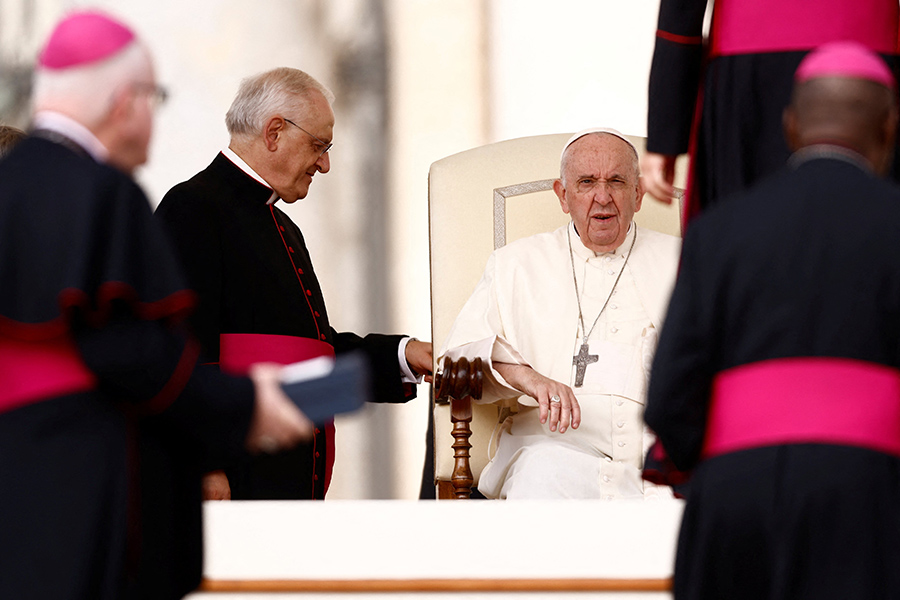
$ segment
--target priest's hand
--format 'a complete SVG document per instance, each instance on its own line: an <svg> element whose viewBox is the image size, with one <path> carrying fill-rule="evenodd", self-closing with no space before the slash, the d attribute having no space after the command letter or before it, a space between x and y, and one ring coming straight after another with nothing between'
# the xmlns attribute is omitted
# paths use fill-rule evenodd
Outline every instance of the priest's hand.
<svg viewBox="0 0 900 600"><path fill-rule="evenodd" d="M408 342L405 351L405 357L411 369L415 374L424 376L424 381L431 383L433 380L432 372L433 360L433 350L431 342L423 342L413 339Z"/></svg>
<svg viewBox="0 0 900 600"><path fill-rule="evenodd" d="M217 470L205 474L202 479L202 490L203 500L231 500L231 495L230 486L227 477L223 471Z"/></svg>
<svg viewBox="0 0 900 600"><path fill-rule="evenodd" d="M246 442L247 449L253 453L263 452L272 453L291 448L301 441L313 438L315 428L313 423L298 409L282 390L280 380L280 365L262 363L251 367L250 376L254 383L256 393L254 411Z"/></svg>
<svg viewBox="0 0 900 600"><path fill-rule="evenodd" d="M645 191L649 193L658 200L670 205L676 196L674 185L674 177L676 156L647 152L641 160L641 177Z"/></svg>
<svg viewBox="0 0 900 600"><path fill-rule="evenodd" d="M559 433L564 433L570 425L575 430L580 425L581 415L579 403L570 387L542 375L527 365L494 362L493 367L508 383L518 390L536 399L539 405L541 423L549 423L550 431L556 431L558 426Z"/></svg>

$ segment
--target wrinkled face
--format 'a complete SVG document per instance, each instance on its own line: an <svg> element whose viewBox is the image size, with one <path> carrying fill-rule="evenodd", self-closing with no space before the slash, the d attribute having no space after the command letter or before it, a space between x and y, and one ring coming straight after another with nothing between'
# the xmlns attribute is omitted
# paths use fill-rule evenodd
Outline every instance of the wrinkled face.
<svg viewBox="0 0 900 600"><path fill-rule="evenodd" d="M626 142L612 134L588 134L572 143L567 150L562 180L554 182L554 190L559 198L562 210L571 216L577 231L584 245L595 252L609 252L621 245L625 238L634 215L640 209L643 190L637 171L634 152Z"/></svg>
<svg viewBox="0 0 900 600"><path fill-rule="evenodd" d="M294 114L281 115L282 123L278 133L278 144L276 152L276 169L274 188L284 202L291 203L306 197L314 175L319 172L326 173L330 170L330 158L326 148L333 140L334 114L327 100L319 91L309 91L305 109Z"/></svg>

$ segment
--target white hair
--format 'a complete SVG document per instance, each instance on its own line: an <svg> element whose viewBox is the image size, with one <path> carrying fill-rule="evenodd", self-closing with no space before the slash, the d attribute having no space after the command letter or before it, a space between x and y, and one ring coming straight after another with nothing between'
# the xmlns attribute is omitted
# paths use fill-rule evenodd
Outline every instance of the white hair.
<svg viewBox="0 0 900 600"><path fill-rule="evenodd" d="M105 118L111 107L114 96L123 87L147 77L152 66L149 52L139 40L134 40L123 49L107 59L85 65L62 69L51 69L40 67L36 70L33 81L34 87L32 103L34 111L45 110L59 110L71 116L89 128L96 126Z"/></svg>
<svg viewBox="0 0 900 600"><path fill-rule="evenodd" d="M310 75L298 69L281 67L244 79L226 115L226 126L231 137L251 137L261 134L266 122L273 116L280 115L290 118L294 114L306 109L308 96L311 91L317 91L323 95L330 105L334 100L332 92Z"/></svg>

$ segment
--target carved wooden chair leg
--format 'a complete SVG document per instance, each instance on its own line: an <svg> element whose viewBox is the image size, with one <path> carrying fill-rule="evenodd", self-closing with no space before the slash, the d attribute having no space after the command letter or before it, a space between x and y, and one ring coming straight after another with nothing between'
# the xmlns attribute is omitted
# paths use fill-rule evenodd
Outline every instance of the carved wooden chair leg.
<svg viewBox="0 0 900 600"><path fill-rule="evenodd" d="M435 375L436 399L440 401L450 400L454 457L454 466L449 489L442 485L439 489L439 497L443 499L447 498L466 499L470 497L474 480L470 465L470 438L472 434L470 425L472 420L472 399L481 399L482 389L482 361L478 357L471 363L464 357L455 362L446 357L441 373Z"/></svg>
<svg viewBox="0 0 900 600"><path fill-rule="evenodd" d="M463 398L451 400L451 417L454 455L454 467L451 481L455 498L460 499L466 499L470 497L474 480L470 465L470 450L471 446L470 439L472 432L470 426L472 419L471 397L467 395Z"/></svg>

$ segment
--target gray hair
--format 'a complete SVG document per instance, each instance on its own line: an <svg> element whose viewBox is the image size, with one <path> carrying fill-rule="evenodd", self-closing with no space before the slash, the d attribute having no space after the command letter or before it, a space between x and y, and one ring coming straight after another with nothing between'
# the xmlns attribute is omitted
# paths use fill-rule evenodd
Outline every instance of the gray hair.
<svg viewBox="0 0 900 600"><path fill-rule="evenodd" d="M310 75L298 69L281 67L244 79L226 115L225 123L231 137L247 137L261 134L266 122L273 116L280 115L305 108L309 93L316 90L323 95L330 105L334 100L333 93Z"/></svg>
<svg viewBox="0 0 900 600"><path fill-rule="evenodd" d="M640 164L638 155L634 146L620 135L613 133L600 131L586 133L572 140L567 144L563 152L560 163L560 178L565 188L566 182L565 177L565 173L571 151L570 150L572 144L579 139L588 135L601 136L608 136L620 139L629 146L633 155L633 165L636 182L640 175Z"/></svg>
<svg viewBox="0 0 900 600"><path fill-rule="evenodd" d="M123 49L107 59L85 65L62 69L38 68L34 76L33 110L63 110L88 128L98 125L110 109L115 94L122 88L147 76L152 67L149 52L141 42L134 40Z"/></svg>

